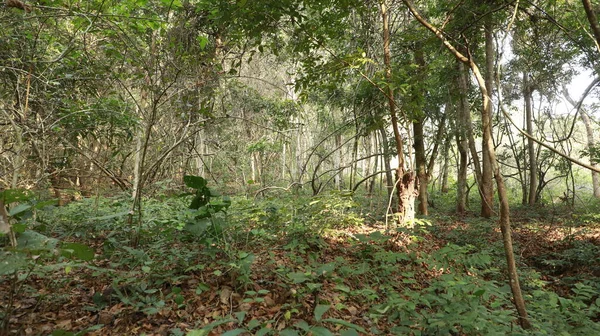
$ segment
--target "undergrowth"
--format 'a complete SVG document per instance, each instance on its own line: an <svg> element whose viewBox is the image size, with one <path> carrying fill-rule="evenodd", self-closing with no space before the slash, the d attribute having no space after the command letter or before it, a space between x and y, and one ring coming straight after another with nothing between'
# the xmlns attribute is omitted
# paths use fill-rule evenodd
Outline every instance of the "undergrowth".
<svg viewBox="0 0 600 336"><path fill-rule="evenodd" d="M247 334L262 335L392 335L587 335L600 334L597 262L600 252L597 244L572 234L561 241L560 248L530 251L536 247L518 235L540 233L518 221L515 236L524 293L534 329L526 331L519 327L505 275L505 260L497 228L493 220L471 219L461 220L448 216L434 216L418 221L414 227L386 233L381 223L365 222L365 210L350 193L336 192L318 197L291 195L257 199L234 198L229 204L221 197L213 197L195 208L190 208L190 197L144 198L141 230L130 225L130 199L126 196L90 198L61 207L32 208L30 215L13 218L21 226L20 247L14 251L5 247L2 258L11 262L0 266L2 294L0 298L4 328L9 334L32 333L62 335L90 334L103 335L139 334L160 332L171 335ZM59 311L49 319L42 316L48 311Z"/></svg>

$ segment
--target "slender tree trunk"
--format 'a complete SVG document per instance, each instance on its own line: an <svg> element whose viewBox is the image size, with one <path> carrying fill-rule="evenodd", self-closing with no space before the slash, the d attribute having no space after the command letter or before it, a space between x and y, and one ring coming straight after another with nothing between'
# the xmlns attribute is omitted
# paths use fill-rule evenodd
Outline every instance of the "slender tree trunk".
<svg viewBox="0 0 600 336"><path fill-rule="evenodd" d="M587 142L588 148L594 148L595 144L594 136L590 118L586 111L580 111L580 117L585 125L587 137ZM592 171L593 194L595 198L600 198L600 178L598 172ZM593 162L590 164L595 167L597 165Z"/></svg>
<svg viewBox="0 0 600 336"><path fill-rule="evenodd" d="M482 164L481 189L481 216L488 219L492 216L494 207L492 165L487 147L484 144L492 138L491 126L492 116L492 106L491 100L487 107L482 112ZM491 99L493 92L493 81L494 77L493 73L495 53L493 39L493 27L492 16L490 15L485 20L484 28L485 32L486 69L485 78L486 87L488 88L488 95Z"/></svg>
<svg viewBox="0 0 600 336"><path fill-rule="evenodd" d="M389 144L386 132L384 126L379 129L381 139L381 143L383 148L384 158L383 156L384 167L386 171L385 175L388 199L391 197L393 190L394 183L392 171L390 161Z"/></svg>
<svg viewBox="0 0 600 336"><path fill-rule="evenodd" d="M528 204L533 206L536 202L537 176L537 164L535 146L534 141L528 137L527 147L529 166L529 181ZM526 73L523 74L523 90L525 103L526 121L526 126L528 134L533 134L533 126L532 95L533 91L529 81L529 75Z"/></svg>
<svg viewBox="0 0 600 336"><path fill-rule="evenodd" d="M369 137L370 139L372 151L374 153L378 153L378 147L377 134L376 132L372 132ZM373 161L372 168L374 173L378 171L379 171L379 162L380 156L378 155L373 157ZM377 180L377 175L374 175L370 182L369 188L368 191L369 195L372 195L374 190L375 185Z"/></svg>
<svg viewBox="0 0 600 336"><path fill-rule="evenodd" d="M459 72L457 76L457 85L460 91L460 95L456 112L457 116L456 129L456 134L457 146L459 154L459 164L457 174L457 187L456 210L457 214L462 215L466 214L467 204L467 166L469 158L468 154L469 150L467 135L467 123L469 123L468 113L469 113L468 106L465 106L466 102L464 95L464 83L460 72L461 70L459 65Z"/></svg>
<svg viewBox="0 0 600 336"><path fill-rule="evenodd" d="M427 191L428 183L428 178L427 173L424 141L423 126L422 120L413 122L413 135L416 171L419 181L419 186L418 205L417 214L427 216L428 214L428 195Z"/></svg>
<svg viewBox="0 0 600 336"><path fill-rule="evenodd" d="M457 62L459 79L458 86L460 93L459 107L462 111L463 120L462 127L464 127L466 132L466 137L468 142L468 146L473 164L473 169L478 187L479 193L483 200L481 184L482 178L482 172L481 163L480 163L472 128L472 123L470 107L468 100L469 82L468 80L469 76L468 69L462 62Z"/></svg>
<svg viewBox="0 0 600 336"><path fill-rule="evenodd" d="M349 178L349 186L353 186L355 183L357 177L358 171L358 160L357 162L358 155L360 136L359 138L358 136L354 138L352 150L351 163L351 170ZM356 132L358 135L359 129L358 131L358 126L356 126Z"/></svg>
<svg viewBox="0 0 600 336"><path fill-rule="evenodd" d="M587 139L587 146L588 150L595 147L595 143L594 134L591 121L588 112L582 107L580 107L579 110L580 117L585 126ZM591 171L592 176L593 190L593 194L595 198L600 198L600 179L599 174L595 171ZM565 86L563 86L563 94L566 99L573 107L577 108L577 102L574 101L568 92ZM596 168L596 163L592 160L590 160L590 165Z"/></svg>
<svg viewBox="0 0 600 336"><path fill-rule="evenodd" d="M142 140L144 137L144 133L136 135L136 149L134 159L134 176L132 192L132 198L134 201L137 197L138 190L140 182L141 174L141 166L142 144Z"/></svg>
<svg viewBox="0 0 600 336"><path fill-rule="evenodd" d="M415 213L414 205L415 197L418 192L415 189L416 177L413 171L405 171L404 166L404 158L403 143L399 129L393 90L391 84L392 80L390 42L390 36L387 7L385 1L381 2L381 11L383 27L383 48L384 54L385 76L388 83L386 92L388 101L388 105L395 141L398 159L398 166L396 170L396 185L398 200L398 208L399 224L411 223L414 219Z"/></svg>
<svg viewBox="0 0 600 336"><path fill-rule="evenodd" d="M426 216L428 215L428 175L424 139L424 123L425 117L423 111L417 111L421 116L413 122L413 136L416 171L418 179L418 206L417 213ZM423 82L425 79L425 62L422 47L418 45L414 53L416 65L419 67L417 71L419 80ZM421 101L420 97L413 97L416 106ZM424 95L420 92L415 92L414 95ZM418 107L421 109L424 107L420 106Z"/></svg>
<svg viewBox="0 0 600 336"><path fill-rule="evenodd" d="M496 156L493 141L490 135L490 139L484 144L488 149L494 175L496 182L500 204L500 223L507 262L509 282L513 296L515 307L518 313L520 325L525 329L529 329L533 326L530 324L519 282L512 241L510 222L510 212L508 198L503 179ZM452 54L460 61L468 65L475 76L479 87L482 99L482 111L489 108L490 100L489 93L486 86L485 81L477 65L472 58L466 56L461 53L447 40L442 32L424 19L416 10L409 0L402 0L409 9L415 18L425 27L437 36L437 37Z"/></svg>
<svg viewBox="0 0 600 336"><path fill-rule="evenodd" d="M596 40L596 45L599 52L600 52L600 24L598 19L596 13L595 13L590 0L582 0L582 3L584 8L593 33Z"/></svg>
<svg viewBox="0 0 600 336"><path fill-rule="evenodd" d="M452 139L452 134L449 132L446 136L443 149L443 159L442 174L441 185L440 189L441 193L448 193L449 189L448 185L449 163L449 155L450 147Z"/></svg>
<svg viewBox="0 0 600 336"><path fill-rule="evenodd" d="M343 175L342 176L342 171L339 171L339 170L342 165L342 148L338 148L341 146L342 141L341 137L341 133L340 135L339 133L335 135L335 147L339 149L335 155L334 156L334 161L335 169L338 170L337 174L335 175L334 180L335 188L339 190L343 189L342 181Z"/></svg>

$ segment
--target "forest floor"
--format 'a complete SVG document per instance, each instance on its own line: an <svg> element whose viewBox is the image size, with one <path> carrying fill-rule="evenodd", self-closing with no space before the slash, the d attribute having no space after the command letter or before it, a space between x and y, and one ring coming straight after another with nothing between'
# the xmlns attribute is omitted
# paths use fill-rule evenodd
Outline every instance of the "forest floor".
<svg viewBox="0 0 600 336"><path fill-rule="evenodd" d="M44 254L40 248L23 249L28 258L18 271L0 281L0 312L8 323L4 331L7 335L263 335L271 334L292 335L411 335L458 335L519 333L505 278L501 236L494 219L433 216L411 229L399 229L388 235L382 222L364 223L345 212L341 214L326 206L314 212L305 227L280 219L286 216L284 205L277 209L281 217L268 205L240 207L232 226L223 225L211 235L207 233L200 239L183 234L186 230L170 230L166 215L156 215L154 226L148 225L137 243L128 239L135 230L118 230L115 225L127 223L110 209L114 201L106 200L106 215L94 216L84 213L90 204L68 205L69 210L56 210L45 218L39 216L37 229L52 239L58 238L63 241ZM525 295L537 329L582 334L600 330L598 290L600 286L600 227L593 216L556 216L543 209L533 213L530 209L513 212L513 233ZM357 221L340 227L316 228L314 224L327 218L336 219ZM571 310L563 322L542 322L566 310ZM149 218L162 209L148 205ZM105 224L90 227L96 220ZM568 225L573 219L581 225ZM74 226L74 219L84 222Z"/></svg>

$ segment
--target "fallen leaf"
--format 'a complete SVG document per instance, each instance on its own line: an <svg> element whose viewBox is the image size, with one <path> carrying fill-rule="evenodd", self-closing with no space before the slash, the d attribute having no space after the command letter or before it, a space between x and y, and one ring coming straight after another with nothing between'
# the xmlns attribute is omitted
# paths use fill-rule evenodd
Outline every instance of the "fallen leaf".
<svg viewBox="0 0 600 336"><path fill-rule="evenodd" d="M68 320L62 320L58 322L57 323L56 325L57 329L71 329L71 321L70 319Z"/></svg>
<svg viewBox="0 0 600 336"><path fill-rule="evenodd" d="M111 324L113 319L113 314L112 314L109 312L100 312L98 316L98 324L102 324L107 325Z"/></svg>
<svg viewBox="0 0 600 336"><path fill-rule="evenodd" d="M220 295L219 293L221 303L227 305L230 303L230 299L233 293L232 289L230 287L226 286L224 286L221 290Z"/></svg>

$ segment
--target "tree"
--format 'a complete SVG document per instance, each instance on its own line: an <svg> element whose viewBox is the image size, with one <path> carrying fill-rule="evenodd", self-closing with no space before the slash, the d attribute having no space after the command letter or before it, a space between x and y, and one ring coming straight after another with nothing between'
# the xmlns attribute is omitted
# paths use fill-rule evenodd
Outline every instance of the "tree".
<svg viewBox="0 0 600 336"><path fill-rule="evenodd" d="M493 171L497 186L498 194L500 201L500 223L508 268L509 282L513 295L514 303L519 315L519 322L524 329L531 328L526 309L519 282L513 248L510 224L510 214L508 198L504 183L495 154L495 149L490 131L490 137L485 143L486 148L487 147L490 161L493 165ZM425 27L437 36L444 45L458 60L468 66L471 70L476 78L482 98L482 113L489 109L490 99L484 78L481 74L479 68L470 55L467 57L460 52L446 39L441 31L423 18L416 10L412 3L408 0L402 0L415 18Z"/></svg>
<svg viewBox="0 0 600 336"><path fill-rule="evenodd" d="M404 145L400 131L398 119L396 111L396 103L394 97L394 91L391 83L392 81L391 55L390 48L390 30L388 16L388 8L386 2L382 1L380 5L381 9L383 36L383 47L385 71L385 77L388 82L386 94L388 101L388 105L395 142L398 159L398 165L396 169L396 183L398 202L398 206L397 210L399 217L399 223L403 224L412 222L415 214L414 205L414 200L417 192L416 181L416 175L410 169L406 170L405 166L404 149Z"/></svg>

